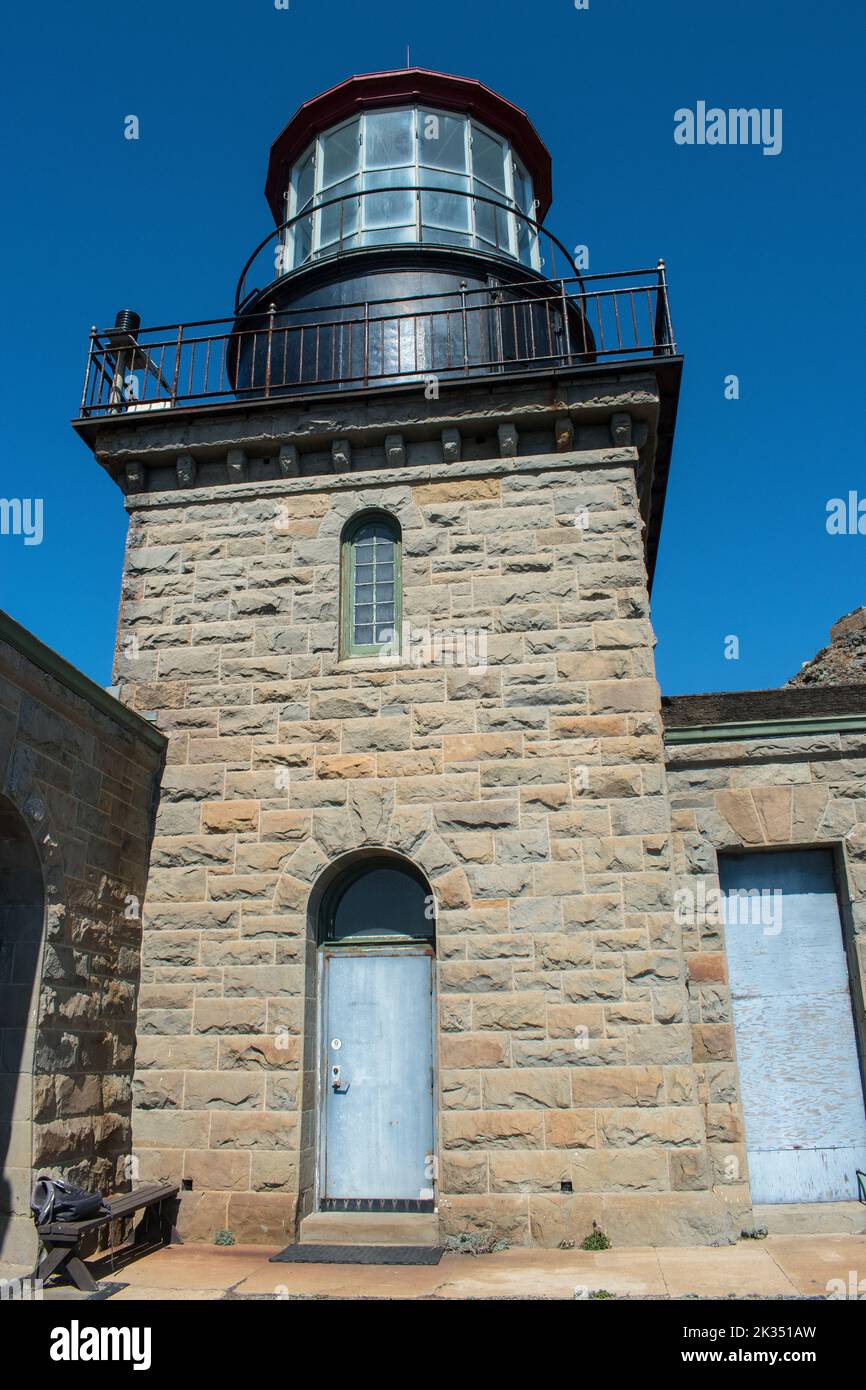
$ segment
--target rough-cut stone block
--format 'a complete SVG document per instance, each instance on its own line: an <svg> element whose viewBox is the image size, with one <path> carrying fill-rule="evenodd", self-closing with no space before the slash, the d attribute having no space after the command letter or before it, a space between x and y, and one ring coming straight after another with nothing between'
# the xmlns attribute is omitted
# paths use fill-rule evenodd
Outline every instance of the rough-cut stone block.
<svg viewBox="0 0 866 1390"><path fill-rule="evenodd" d="M568 1108L571 1104L570 1076L567 1070L541 1069L521 1069L504 1072L485 1072L482 1082L485 1106L491 1110L537 1108Z"/></svg>
<svg viewBox="0 0 866 1390"><path fill-rule="evenodd" d="M281 474L285 477L297 477L300 471L299 452L296 445L282 445L279 451L278 461Z"/></svg>
<svg viewBox="0 0 866 1390"><path fill-rule="evenodd" d="M246 482L248 477L248 464L247 457L244 451L240 449L230 449L227 455L227 472L229 481L235 483Z"/></svg>
<svg viewBox="0 0 866 1390"><path fill-rule="evenodd" d="M385 437L384 447L386 467L402 467L406 461L406 452L404 436L400 434L390 434Z"/></svg>
<svg viewBox="0 0 866 1390"><path fill-rule="evenodd" d="M525 1111L467 1111L455 1110L443 1117L442 1143L445 1150L517 1148L523 1150L544 1148L543 1118L537 1110Z"/></svg>
<svg viewBox="0 0 866 1390"><path fill-rule="evenodd" d="M182 488L189 488L195 485L197 466L194 457L187 452L178 456L176 463L176 467L178 486Z"/></svg>
<svg viewBox="0 0 866 1390"><path fill-rule="evenodd" d="M335 473L349 472L352 468L352 450L350 442L344 438L333 440L331 447L332 466Z"/></svg>
<svg viewBox="0 0 866 1390"><path fill-rule="evenodd" d="M188 1109L221 1110L257 1110L261 1109L264 1092L264 1083L260 1075L236 1072L224 1073L203 1070L188 1073L184 1103Z"/></svg>
<svg viewBox="0 0 866 1390"><path fill-rule="evenodd" d="M568 416L560 416L556 418L554 429L557 450L561 452L570 451L574 446L574 424Z"/></svg>
<svg viewBox="0 0 866 1390"><path fill-rule="evenodd" d="M462 441L460 431L455 428L449 428L442 431L441 438L443 457L445 463L455 463L460 461L462 454Z"/></svg>
<svg viewBox="0 0 866 1390"><path fill-rule="evenodd" d="M497 428L497 435L500 457L505 458L513 458L517 456L519 450L517 429L512 422L500 424Z"/></svg>

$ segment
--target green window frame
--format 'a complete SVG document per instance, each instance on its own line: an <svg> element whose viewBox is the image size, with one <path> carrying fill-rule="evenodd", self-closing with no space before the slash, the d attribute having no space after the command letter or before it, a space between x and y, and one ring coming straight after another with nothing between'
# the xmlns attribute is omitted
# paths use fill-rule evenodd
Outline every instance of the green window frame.
<svg viewBox="0 0 866 1390"><path fill-rule="evenodd" d="M385 512L365 512L351 521L344 531L341 546L342 591L341 596L341 653L344 658L379 656L387 646L395 655L399 655L402 624L402 555L401 530L397 519Z"/></svg>

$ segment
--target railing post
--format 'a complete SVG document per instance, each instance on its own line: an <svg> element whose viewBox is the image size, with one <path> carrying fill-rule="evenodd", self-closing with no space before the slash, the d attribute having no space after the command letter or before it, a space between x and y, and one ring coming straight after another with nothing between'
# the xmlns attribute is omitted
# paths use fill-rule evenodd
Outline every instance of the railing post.
<svg viewBox="0 0 866 1390"><path fill-rule="evenodd" d="M566 293L565 280L561 279L560 283L561 289L563 321L565 336L566 358L566 364L571 366L570 326L568 307L568 297Z"/></svg>
<svg viewBox="0 0 866 1390"><path fill-rule="evenodd" d="M97 329L94 324L90 330L85 372L81 398L80 413L80 417L83 417L85 412L88 394L94 349L97 336Z"/></svg>
<svg viewBox="0 0 866 1390"><path fill-rule="evenodd" d="M172 405L176 404L178 378L179 378L180 364L183 334L183 326L181 323L178 328L175 351L175 359L171 390L171 397Z"/></svg>
<svg viewBox="0 0 866 1390"><path fill-rule="evenodd" d="M660 319L663 337L663 343L655 346L663 346L669 354L674 354L676 350L669 308L665 263L664 259L659 259L657 268L658 274L658 293L659 299L656 315L656 334L658 338L658 330Z"/></svg>
<svg viewBox="0 0 866 1390"><path fill-rule="evenodd" d="M463 355L463 366L464 372L468 371L469 356L468 341L468 330L466 296L467 282L461 279L460 285Z"/></svg>
<svg viewBox="0 0 866 1390"><path fill-rule="evenodd" d="M265 382L265 397L269 397L271 377L271 361L273 328L276 306L273 302L268 305L268 327Z"/></svg>

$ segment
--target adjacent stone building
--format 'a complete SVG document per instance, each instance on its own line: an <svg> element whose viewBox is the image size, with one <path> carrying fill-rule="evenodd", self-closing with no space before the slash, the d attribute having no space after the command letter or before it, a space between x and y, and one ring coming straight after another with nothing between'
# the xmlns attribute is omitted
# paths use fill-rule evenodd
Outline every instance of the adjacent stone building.
<svg viewBox="0 0 866 1390"><path fill-rule="evenodd" d="M0 614L0 1141L0 1258L13 1264L28 1264L37 1252L29 1205L33 1172L49 1172L106 1192L124 1187L130 1180L132 1081L141 943L141 914L154 809L165 744L164 736L49 650L5 614Z"/></svg>
<svg viewBox="0 0 866 1390"><path fill-rule="evenodd" d="M856 1168L863 1168L861 1071L866 1043L866 684L665 698L663 702L674 853L689 988L694 1056L706 1110L710 1153L718 1182L729 1172L747 1177L771 1150L773 1170L760 1175L758 1223L776 1230L866 1230L863 1207L857 1207ZM778 921L750 910L745 923L756 928L750 956L735 959L743 1017L731 995L731 933L745 924L734 914L711 910L720 897L720 867L727 861L752 866L751 889L770 887L779 907ZM793 892L821 898L820 869L827 869L828 931L800 940L798 906L785 892L788 875L813 861L817 882L795 884ZM750 1101L744 1123L739 1092L748 1053ZM839 1182L822 1188L822 1176L832 1171L838 1159ZM826 968L835 944L835 978ZM760 951L771 968L761 967Z"/></svg>
<svg viewBox="0 0 866 1390"><path fill-rule="evenodd" d="M273 144L266 190L278 231L241 282L233 321L147 333L129 310L91 342L79 432L124 491L130 517L115 675L122 707L150 741L136 788L144 796L158 732L167 741L147 884L136 1022L132 1176L181 1181L183 1235L275 1243L304 1239L433 1241L471 1231L543 1246L582 1240L597 1223L617 1245L726 1243L762 1219L767 1205L851 1224L856 1166L866 1167L859 1058L862 1045L864 686L660 700L648 609L682 372L669 313L665 270L582 278L541 225L550 200L550 158L525 114L478 83L414 69L352 79L304 106ZM819 853L779 867L789 960L832 964L812 1011L825 1020L806 1104L786 1066L797 987L777 999L761 920L724 919L724 898L765 892L747 849ZM135 852L113 878L138 892L146 816L137 806ZM138 938L118 922L116 950L130 949L124 1007L133 1008ZM815 1132L804 1144L788 1116L808 1112ZM779 1060L775 1080L760 1079L763 1045ZM814 1110L815 1087L832 1098L826 1127ZM101 1019L101 995L79 1001Z"/></svg>

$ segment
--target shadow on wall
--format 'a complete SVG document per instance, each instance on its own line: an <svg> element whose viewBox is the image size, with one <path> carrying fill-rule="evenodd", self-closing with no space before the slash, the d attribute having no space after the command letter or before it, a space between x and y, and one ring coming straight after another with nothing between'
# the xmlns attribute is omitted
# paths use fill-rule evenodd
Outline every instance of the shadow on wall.
<svg viewBox="0 0 866 1390"><path fill-rule="evenodd" d="M32 1180L32 1079L37 1003L37 975L44 920L44 886L36 848L24 820L8 799L0 795L0 1261L27 1264L35 1258L37 1242L28 1206Z"/></svg>

